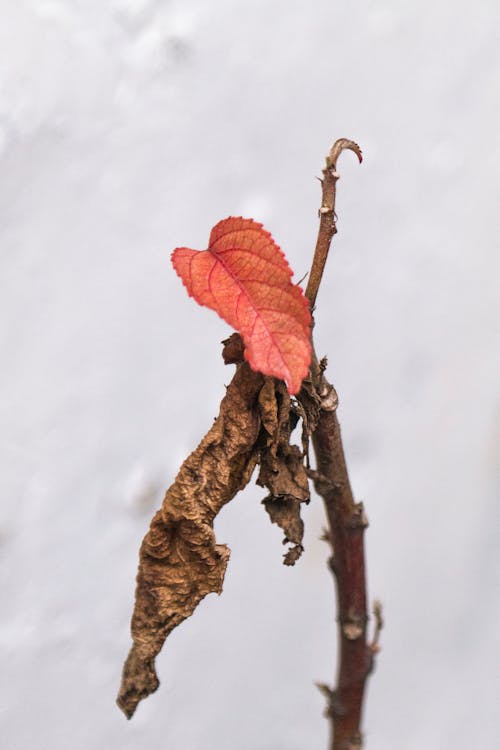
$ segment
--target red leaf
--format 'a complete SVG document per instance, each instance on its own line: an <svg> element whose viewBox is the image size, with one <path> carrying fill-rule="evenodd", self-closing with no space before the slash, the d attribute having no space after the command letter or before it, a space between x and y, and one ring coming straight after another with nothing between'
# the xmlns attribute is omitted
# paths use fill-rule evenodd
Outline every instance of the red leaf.
<svg viewBox="0 0 500 750"><path fill-rule="evenodd" d="M229 217L215 225L211 232L208 250L198 251L187 248L176 248L172 254L172 263L190 295L199 303L214 310L241 335L245 346L245 357L254 370L285 380L290 394L297 393L309 368L311 356L310 326L311 320L308 301L301 288L291 283L292 272L282 251L262 225L252 220L239 217Z"/></svg>

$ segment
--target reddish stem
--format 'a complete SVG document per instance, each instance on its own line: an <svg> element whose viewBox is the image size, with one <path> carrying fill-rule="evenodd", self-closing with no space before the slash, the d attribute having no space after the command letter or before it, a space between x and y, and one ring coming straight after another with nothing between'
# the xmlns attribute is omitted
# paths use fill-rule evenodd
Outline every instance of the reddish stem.
<svg viewBox="0 0 500 750"><path fill-rule="evenodd" d="M341 439L340 428L335 411L322 410L318 425L313 435L313 443L317 460L317 470L320 477L315 483L317 492L323 497L328 523L327 537L333 551L329 565L335 577L337 594L337 615L339 627L339 658L336 690L324 690L328 697L328 715L332 722L332 750L354 750L361 747L361 713L366 679L372 664L373 650L367 643L367 603L363 535L367 522L361 503L355 503L349 481Z"/></svg>
<svg viewBox="0 0 500 750"><path fill-rule="evenodd" d="M321 400L319 421L312 437L317 463L316 471L310 473L314 476L316 492L323 498L328 522L327 539L333 548L329 564L336 582L339 635L339 652L337 684L334 690L324 685L319 686L328 698L328 714L332 727L331 750L359 750L362 744L361 719L366 680L372 666L382 622L379 605L376 606L376 633L373 643L367 643L367 600L363 535L367 524L362 504L355 502L349 480L336 412L337 400L334 389L326 380L314 353L312 371L317 392ZM345 148L354 151L361 162L361 150L352 140L340 139L334 145L327 159L324 173L319 233L306 293L313 309L333 236L336 232L335 211L336 184L339 177L336 166L339 155Z"/></svg>

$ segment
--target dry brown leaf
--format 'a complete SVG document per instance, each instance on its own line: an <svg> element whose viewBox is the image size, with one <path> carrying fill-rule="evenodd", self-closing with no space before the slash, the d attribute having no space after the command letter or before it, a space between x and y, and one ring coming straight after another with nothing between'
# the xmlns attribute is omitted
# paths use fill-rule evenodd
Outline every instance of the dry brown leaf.
<svg viewBox="0 0 500 750"><path fill-rule="evenodd" d="M216 543L213 527L214 518L219 511L249 480L260 454L256 444L261 426L256 400L265 378L244 363L240 366L221 403L220 413L214 424L198 447L183 464L175 481L167 492L160 511L156 513L141 548L132 626L133 645L124 666L117 703L129 719L139 702L157 689L159 682L155 668L155 659L169 633L193 612L198 603L210 592L220 593L230 552L227 547Z"/></svg>
<svg viewBox="0 0 500 750"><path fill-rule="evenodd" d="M284 542L293 544L284 557L285 564L293 565L302 552L303 523L300 517L300 504L309 500L308 482L300 448L289 444L291 431L297 420L285 382L252 371L246 362L242 364L243 348L239 334L234 334L224 342L224 362L239 364L238 369L222 401L219 416L198 447L183 464L172 486L168 489L161 508L155 515L141 547L134 609L131 626L133 645L124 666L117 703L129 719L139 702L160 686L155 667L155 659L169 633L193 612L200 601L211 592L220 593L230 552L227 547L216 543L213 526L215 516L248 482L256 464L260 462L259 484L268 488L270 496L263 501L272 521L278 524L285 534Z"/></svg>
<svg viewBox="0 0 500 750"><path fill-rule="evenodd" d="M301 555L303 551L303 547L302 543L304 530L304 525L300 513L300 501L288 495L281 497L277 497L269 496L262 501L266 510L270 517L272 523L276 523L282 530L285 534L283 542L285 544L292 543L293 545L287 550L283 561L285 565L294 565Z"/></svg>
<svg viewBox="0 0 500 750"><path fill-rule="evenodd" d="M290 397L282 382L271 379L267 379L259 395L259 405L264 435L260 438L265 442L260 459L260 469L257 484L267 487L271 493L263 502L272 522L277 524L284 531L284 542L293 544L284 556L284 565L294 565L304 549L302 545L304 526L300 514L301 503L308 502L310 498L308 480L303 460L304 456L298 446L290 445L290 434L295 421L291 407Z"/></svg>

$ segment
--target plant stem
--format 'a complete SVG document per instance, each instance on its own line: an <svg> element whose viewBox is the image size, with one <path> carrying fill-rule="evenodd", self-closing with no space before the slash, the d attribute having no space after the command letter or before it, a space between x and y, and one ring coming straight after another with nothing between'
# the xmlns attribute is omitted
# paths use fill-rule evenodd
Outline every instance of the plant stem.
<svg viewBox="0 0 500 750"><path fill-rule="evenodd" d="M338 158L343 150L350 149L357 155L360 162L362 161L362 153L358 145L353 141L346 139L339 139L334 144L326 160L326 165L323 171L322 189L322 202L319 210L320 224L316 246L311 269L305 294L309 299L312 311L314 309L317 295L327 258L332 238L337 231L335 210L336 186L339 176L336 167Z"/></svg>
<svg viewBox="0 0 500 750"><path fill-rule="evenodd" d="M319 421L312 437L318 467L313 474L317 493L323 498L328 524L326 538L333 548L329 564L336 583L339 636L339 652L337 684L334 690L324 685L319 686L328 699L327 714L331 721L331 750L358 750L362 747L361 716L366 679L373 665L374 654L378 649L378 636L382 623L379 604L376 608L376 633L373 643L367 643L367 601L363 536L367 523L362 504L355 502L349 480L338 420L336 414L337 401L334 390L324 376L323 368L312 367L316 390L321 400ZM340 139L332 146L323 174L319 232L312 267L306 292L313 309L333 236L336 232L335 213L336 184L339 177L336 167L337 158L344 149L354 150L361 162L361 150L352 140ZM318 363L315 354L312 361Z"/></svg>
<svg viewBox="0 0 500 750"><path fill-rule="evenodd" d="M332 547L333 553L329 561L330 568L335 577L337 593L337 613L339 628L339 661L336 689L327 692L328 698L327 714L332 723L332 750L358 750L361 746L361 712L366 678L372 666L373 650L367 643L367 605L363 536L367 523L362 504L355 503L349 481L341 439L340 428L335 411L322 410L317 428L313 435L313 443L317 460L317 469L322 479L316 479L316 490L323 497L328 523L327 537Z"/></svg>

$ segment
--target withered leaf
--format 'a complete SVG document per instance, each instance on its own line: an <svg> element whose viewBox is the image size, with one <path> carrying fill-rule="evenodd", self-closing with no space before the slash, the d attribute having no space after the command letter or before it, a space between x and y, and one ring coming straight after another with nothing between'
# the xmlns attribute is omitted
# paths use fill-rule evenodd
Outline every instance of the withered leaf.
<svg viewBox="0 0 500 750"><path fill-rule="evenodd" d="M256 483L267 488L271 493L263 502L272 522L278 524L285 534L284 542L293 544L284 556L284 564L293 566L303 551L302 545L304 526L300 514L301 503L308 502L310 498L308 480L303 460L303 454L298 447L290 444L290 434L294 424L289 395L283 383L269 378L259 393L259 407L261 416L264 447L261 453L259 475Z"/></svg>
<svg viewBox="0 0 500 750"><path fill-rule="evenodd" d="M285 535L283 542L285 544L292 543L293 545L287 550L283 561L285 565L294 565L301 555L303 551L303 547L302 543L304 530L304 525L300 513L300 501L290 496L277 497L269 496L262 501L264 506L270 517L272 523L276 523L283 531Z"/></svg>
<svg viewBox="0 0 500 750"><path fill-rule="evenodd" d="M248 482L259 457L259 448L255 445L261 428L257 399L265 377L251 370L246 362L238 369L222 400L219 416L198 447L183 464L175 481L167 492L161 508L155 515L141 547L135 604L131 627L133 644L123 669L122 680L117 702L128 718L132 716L139 702L157 689L159 684L155 668L155 659L169 633L193 612L198 603L210 592L220 593L230 552L227 547L216 543L213 527L214 518L221 508Z"/></svg>
<svg viewBox="0 0 500 750"><path fill-rule="evenodd" d="M293 544L284 557L285 564L292 566L302 553L303 523L300 516L300 504L310 499L303 452L296 446L290 445L290 435L298 417L284 382L253 371L243 359L243 346L239 334L234 334L224 342L223 361L240 364L222 402L218 418L198 447L183 464L173 484L167 492L161 508L155 515L141 547L134 612L131 625L133 644L124 666L117 702L127 717L131 717L140 701L158 688L159 682L155 668L155 659L169 633L193 612L200 601L210 592L220 593L230 552L227 547L216 543L212 525L216 514L248 482L256 464L261 463L257 483L268 488L270 496L263 501L272 521L278 524L285 534L284 543Z"/></svg>

